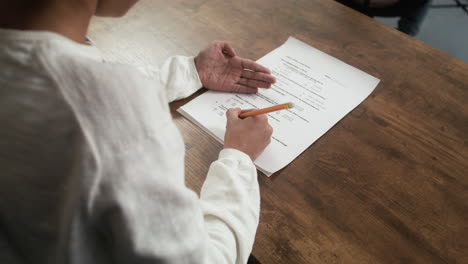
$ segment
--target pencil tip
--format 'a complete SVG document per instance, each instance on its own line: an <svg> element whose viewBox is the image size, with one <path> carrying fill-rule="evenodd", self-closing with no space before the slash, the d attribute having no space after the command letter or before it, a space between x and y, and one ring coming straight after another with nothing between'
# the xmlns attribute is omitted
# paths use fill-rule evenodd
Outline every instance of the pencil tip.
<svg viewBox="0 0 468 264"><path fill-rule="evenodd" d="M288 108L293 108L294 106L295 105L291 102L288 103Z"/></svg>

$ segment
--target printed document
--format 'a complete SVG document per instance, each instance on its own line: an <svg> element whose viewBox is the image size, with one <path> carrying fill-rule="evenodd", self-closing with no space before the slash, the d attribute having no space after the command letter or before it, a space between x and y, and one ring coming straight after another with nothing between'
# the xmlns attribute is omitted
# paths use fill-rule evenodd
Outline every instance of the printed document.
<svg viewBox="0 0 468 264"><path fill-rule="evenodd" d="M181 114L196 124L222 143L225 134L226 120L225 113L229 108L256 109L267 107L278 104L292 102L295 108L268 113L269 122L273 129L272 142L254 162L258 169L268 176L278 171L290 163L341 119L364 100L372 92L379 82L376 78L310 46L290 36L286 42L256 62L270 69L277 82L269 89L259 89L258 94L240 94L210 91L204 93L178 109Z"/></svg>

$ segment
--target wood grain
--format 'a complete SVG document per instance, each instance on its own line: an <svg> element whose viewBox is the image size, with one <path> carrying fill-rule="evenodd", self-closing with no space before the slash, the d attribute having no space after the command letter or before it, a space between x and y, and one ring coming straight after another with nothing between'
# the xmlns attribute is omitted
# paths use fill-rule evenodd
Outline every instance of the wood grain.
<svg viewBox="0 0 468 264"><path fill-rule="evenodd" d="M232 1L210 0L140 1L130 13L121 19L95 19L91 27L90 36L109 59L132 64L161 64L165 58L174 55L194 55L214 39L230 40L240 56L257 59L281 44L291 35L382 80L372 95L336 125L288 166L272 177L259 176L262 200L261 218L253 253L261 263L468 263L468 65L395 30L330 0L302 0L292 1L270 0ZM210 163L215 160L222 146L196 126L174 111L195 96L171 104L172 114L185 139L187 149L186 162L186 184L198 192L204 179Z"/></svg>

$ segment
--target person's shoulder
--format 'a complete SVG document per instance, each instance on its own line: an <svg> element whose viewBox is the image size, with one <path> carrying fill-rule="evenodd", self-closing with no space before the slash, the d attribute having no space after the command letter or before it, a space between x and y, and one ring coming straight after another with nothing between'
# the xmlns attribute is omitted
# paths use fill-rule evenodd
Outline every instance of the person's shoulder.
<svg viewBox="0 0 468 264"><path fill-rule="evenodd" d="M58 90L66 101L71 107L78 118L85 122L97 127L96 130L103 131L118 123L122 126L134 128L152 123L127 125L134 122L134 115L139 116L140 120L148 118L155 114L167 121L171 116L163 113L168 113L168 107L164 95L164 89L158 89L158 83L149 79L136 68L130 65L107 62L86 55L73 52L55 50L52 54L44 54L44 67L48 70L48 75L52 77Z"/></svg>
<svg viewBox="0 0 468 264"><path fill-rule="evenodd" d="M42 54L44 65L51 75L60 82L72 84L80 83L96 84L102 86L116 79L127 80L136 78L135 75L135 71L130 66L113 63L107 63L102 60L97 50L90 47L87 49L81 46L75 50L69 47L62 47L53 49L47 48Z"/></svg>
<svg viewBox="0 0 468 264"><path fill-rule="evenodd" d="M95 53L93 49L84 49L70 50L70 47L61 47L55 49L47 48L42 54L44 66L59 88L64 94L72 95L74 98L79 97L83 100L104 98L108 100L119 96L122 92L133 89L139 86L146 85L146 80L138 70L128 65L104 62L100 56Z"/></svg>

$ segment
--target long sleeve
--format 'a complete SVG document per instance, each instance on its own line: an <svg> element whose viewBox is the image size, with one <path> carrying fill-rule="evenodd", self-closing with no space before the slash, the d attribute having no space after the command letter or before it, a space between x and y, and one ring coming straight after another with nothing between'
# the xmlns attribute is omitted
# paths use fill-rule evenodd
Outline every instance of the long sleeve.
<svg viewBox="0 0 468 264"><path fill-rule="evenodd" d="M150 78L157 81L159 86L165 89L167 100L170 102L188 97L202 87L202 85L194 61L194 57L174 56L166 60L160 68L156 68L151 66L139 67L138 68L141 72Z"/></svg>
<svg viewBox="0 0 468 264"><path fill-rule="evenodd" d="M200 197L184 185L185 151L182 137L171 117L167 102L189 95L201 86L192 58L178 57L171 58L155 73L159 82L151 81L136 70L124 65L102 63L94 48L77 44L54 33L40 32L14 32L3 33L5 49L0 49L0 66L9 69L0 78L5 85L0 88L0 103L6 126L1 132L5 147L0 152L0 163L4 175L0 178L0 212L3 216L0 231L0 259L14 260L17 256L23 263L53 264L58 263L79 264L84 263L181 264L245 264L251 251L259 216L259 191L255 166L247 155L237 150L225 149L211 165Z"/></svg>
<svg viewBox="0 0 468 264"><path fill-rule="evenodd" d="M149 155L135 157L123 156L117 159L112 169L106 170L110 180L104 180L100 189L104 190L94 199L96 203L92 213L98 215L100 226L111 229L103 233L110 233L113 256L115 263L166 263L245 264L251 251L259 218L259 193L255 167L249 157L245 154L233 149L225 149L219 154L219 159L212 163L199 200L195 193L183 186L157 176L173 177L174 172L158 169L144 170L153 159Z"/></svg>
<svg viewBox="0 0 468 264"><path fill-rule="evenodd" d="M85 188L87 209L86 222L93 223L92 229L102 230L105 235L104 252L109 252L113 263L170 263L245 264L250 253L258 224L259 206L259 191L255 166L247 155L237 150L227 149L220 152L219 159L212 163L202 190L200 198L184 185L184 146L181 135L172 121L166 101L160 98L166 94L163 89L156 89L139 73L123 66L101 65L94 67L81 67L72 60L55 67L70 70L67 74L81 76L79 82L58 79L58 83L71 88L63 91L64 95L77 117L80 127L92 148L92 154L97 163L96 174L90 180L90 184ZM184 82L185 78L175 74L168 81L176 86ZM104 82L98 77L111 75L117 76ZM183 63L167 62L175 70ZM179 97L188 91L175 88ZM76 239L76 244L81 244L82 239ZM87 89L87 87L99 87L99 89ZM83 245L77 248L87 248ZM72 263L81 263L77 260Z"/></svg>
<svg viewBox="0 0 468 264"><path fill-rule="evenodd" d="M209 255L210 260L209 263L235 263L231 261L235 259L237 264L246 263L252 249L259 218L260 200L256 169L249 157L245 153L232 149L225 149L221 151L218 160L212 163L201 192L201 200L206 228L209 235L212 246L218 248Z"/></svg>

